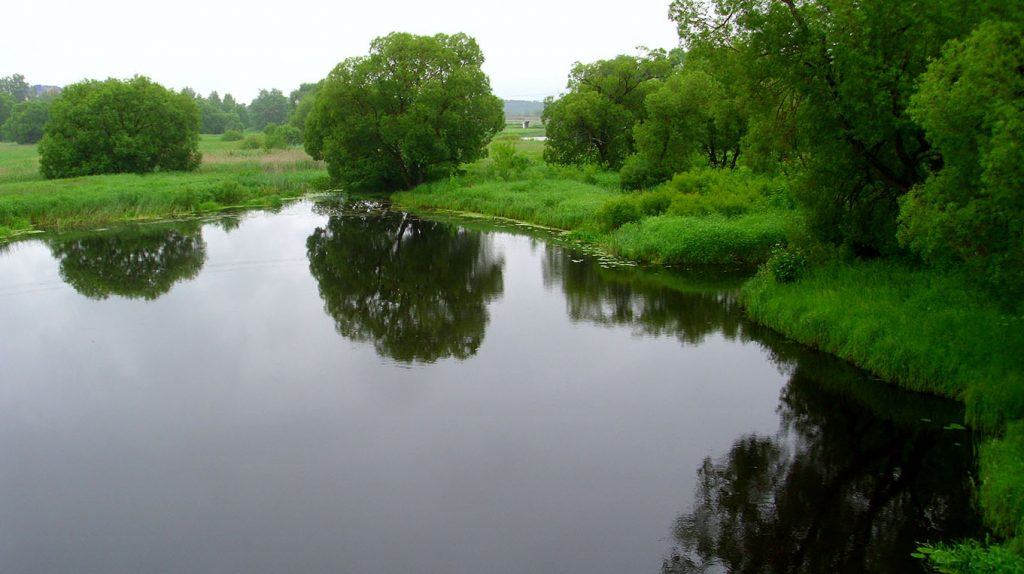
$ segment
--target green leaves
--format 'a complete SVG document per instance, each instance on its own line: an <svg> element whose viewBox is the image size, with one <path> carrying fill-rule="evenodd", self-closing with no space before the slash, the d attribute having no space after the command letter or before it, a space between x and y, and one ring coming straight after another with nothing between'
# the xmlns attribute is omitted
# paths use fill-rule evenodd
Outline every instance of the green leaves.
<svg viewBox="0 0 1024 574"><path fill-rule="evenodd" d="M50 119L39 147L41 173L49 179L108 173L144 173L156 170L190 170L198 167L201 157L198 151L200 112L193 99L189 95L175 93L144 77L137 76L127 81L111 79L102 82L89 80L66 87L50 108Z"/></svg>
<svg viewBox="0 0 1024 574"><path fill-rule="evenodd" d="M483 56L474 40L465 34L426 36L394 33L372 41L370 55L342 61L325 80L306 119L306 151L316 158L326 160L332 179L350 188L386 191L411 188L424 182L447 177L458 169L459 165L485 156L487 142L505 126L501 101L491 93L489 80L480 68Z"/></svg>

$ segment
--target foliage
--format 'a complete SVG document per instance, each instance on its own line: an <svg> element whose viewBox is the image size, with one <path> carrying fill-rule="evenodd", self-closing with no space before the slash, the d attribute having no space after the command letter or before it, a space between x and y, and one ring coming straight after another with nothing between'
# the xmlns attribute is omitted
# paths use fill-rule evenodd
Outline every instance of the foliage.
<svg viewBox="0 0 1024 574"><path fill-rule="evenodd" d="M15 105L9 118L3 125L3 139L21 144L33 144L39 142L44 134L44 129L49 119L51 105L49 101L43 100L28 100Z"/></svg>
<svg viewBox="0 0 1024 574"><path fill-rule="evenodd" d="M729 218L718 215L710 215L698 217L669 215L654 216L624 225L611 236L609 247L614 254L640 261L665 264L702 265L756 265L766 259L772 246L785 239L790 217L787 213L774 211Z"/></svg>
<svg viewBox="0 0 1024 574"><path fill-rule="evenodd" d="M286 96L278 89L261 89L258 95L248 106L249 123L248 127L259 130L263 129L269 124L283 124L287 122L291 109L291 104Z"/></svg>
<svg viewBox="0 0 1024 574"><path fill-rule="evenodd" d="M203 137L199 147L204 153L204 165L194 172L164 172L143 175L127 174L93 176L85 178L43 180L38 172L35 146L0 145L0 239L31 230L63 230L106 225L117 222L187 217L231 206L268 207L280 205L283 200L327 187L323 166L296 149L271 154L239 152L237 144L220 142L218 137Z"/></svg>
<svg viewBox="0 0 1024 574"><path fill-rule="evenodd" d="M778 283L791 283L800 279L804 274L808 266L807 258L798 247L788 247L778 244L772 248L768 259L764 265L764 271Z"/></svg>
<svg viewBox="0 0 1024 574"><path fill-rule="evenodd" d="M112 79L104 81L87 80L67 87L53 103L45 135L39 146L41 173L48 178L61 178L108 173L143 173L155 170L191 170L197 168L202 157L198 151L199 111L193 99L184 94L177 94L144 77L137 76L127 81Z"/></svg>
<svg viewBox="0 0 1024 574"><path fill-rule="evenodd" d="M268 124L264 129L265 140L263 146L266 149L283 149L293 145L298 145L302 143L302 132L293 126L289 125Z"/></svg>
<svg viewBox="0 0 1024 574"><path fill-rule="evenodd" d="M672 174L684 171L691 166L703 164L713 168L735 168L741 152L741 142L747 130L747 116L732 86L726 87L721 80L724 74L714 75L704 71L690 58L686 67L670 76L662 86L648 95L645 102L646 116L633 130L637 153L626 162L631 176L623 178L624 190L647 187L670 178Z"/></svg>
<svg viewBox="0 0 1024 574"><path fill-rule="evenodd" d="M968 541L953 545L941 544L931 546L919 547L914 557L926 560L929 567L938 572L945 574L1024 574L1024 557L1009 550L1004 546L996 544L985 546L976 541Z"/></svg>
<svg viewBox="0 0 1024 574"><path fill-rule="evenodd" d="M263 134L249 134L244 137L239 146L242 150L255 150L264 148L266 145L266 136Z"/></svg>
<svg viewBox="0 0 1024 574"><path fill-rule="evenodd" d="M545 161L564 164L594 164L618 169L633 150L632 129L634 124L644 116L644 99L671 71L673 63L663 50L652 50L635 57L622 55L610 60L603 60L588 64L577 63L570 73L568 85L569 92L557 99L546 98L542 116L548 139L544 155Z"/></svg>
<svg viewBox="0 0 1024 574"><path fill-rule="evenodd" d="M0 93L0 130L2 130L3 125L11 115L16 103L13 97L4 93ZM2 131L0 131L0 141L2 141Z"/></svg>
<svg viewBox="0 0 1024 574"><path fill-rule="evenodd" d="M489 80L481 69L484 58L475 40L463 34L427 36L395 33L372 41L369 56L346 59L333 70L318 93L314 107L306 122L306 149L314 158L326 160L331 178L353 189L387 190L408 189L428 181L445 178L455 172L461 164L473 161L486 155L486 144L504 125L501 100L492 95Z"/></svg>
<svg viewBox="0 0 1024 574"><path fill-rule="evenodd" d="M304 83L290 94L289 99L292 105L292 110L288 119L288 125L298 129L300 133L304 131L306 119L313 108L315 104L316 95L322 85L322 81L315 83Z"/></svg>
<svg viewBox="0 0 1024 574"><path fill-rule="evenodd" d="M597 211L595 215L596 220L603 230L607 232L615 230L625 224L637 221L641 219L642 213L636 200L631 197L618 197L605 202Z"/></svg>
<svg viewBox="0 0 1024 574"><path fill-rule="evenodd" d="M6 95L13 99L15 103L27 101L31 96L30 87L26 81L24 76L20 74L15 74L5 77L0 77L0 95Z"/></svg>
<svg viewBox="0 0 1024 574"><path fill-rule="evenodd" d="M1024 421L1018 420L1007 426L1005 434L1002 438L983 445L980 452L980 470L981 486L979 498L986 511L985 516L986 522L998 536L1010 540L1007 547L1018 554L1019 563L1024 564L1024 500L1024 484L1021 479L1024 475Z"/></svg>
<svg viewBox="0 0 1024 574"><path fill-rule="evenodd" d="M1024 98L1024 26L1019 22L985 22L963 41L951 41L921 79L920 90L912 99L911 114L923 127L936 153L937 171L902 200L902 240L926 259L939 265L961 261L973 273L983 278L994 294L1011 305L1019 305L1024 297L1024 178Z"/></svg>
<svg viewBox="0 0 1024 574"><path fill-rule="evenodd" d="M226 130L221 136L221 141L230 142L237 141L241 141L243 138L243 132L236 130Z"/></svg>
<svg viewBox="0 0 1024 574"><path fill-rule="evenodd" d="M530 160L525 156L517 152L515 145L513 143L505 141L496 141L490 146L489 155L492 161L491 168L496 179L514 179L523 173L530 165Z"/></svg>
<svg viewBox="0 0 1024 574"><path fill-rule="evenodd" d="M995 432L1007 422L1024 417L1024 334L1024 317L1006 313L984 298L980 298L967 280L956 275L884 261L854 263L833 263L808 268L802 280L784 285L759 275L745 285L741 297L751 318L802 343L834 354L905 388L965 401L969 425Z"/></svg>
<svg viewBox="0 0 1024 574"><path fill-rule="evenodd" d="M1005 9L1006 3L995 0L973 3L956 0L916 3L870 0L854 3L832 0L762 2L755 0L717 0L709 6L698 0L674 0L669 10L685 43L699 51L728 50L736 52L748 83L744 91L757 97L750 102L754 137L775 138L772 143L750 142L760 148L775 147L785 151L784 159L798 175L795 191L808 210L811 226L819 237L865 255L893 253L897 248L895 237L899 198L924 180L931 150L920 128L906 112L918 78L945 41L967 33L985 13Z"/></svg>

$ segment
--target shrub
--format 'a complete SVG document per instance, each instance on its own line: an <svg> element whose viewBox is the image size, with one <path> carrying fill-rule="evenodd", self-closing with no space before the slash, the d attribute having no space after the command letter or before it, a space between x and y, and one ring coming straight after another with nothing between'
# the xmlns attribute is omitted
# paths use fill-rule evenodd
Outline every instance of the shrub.
<svg viewBox="0 0 1024 574"><path fill-rule="evenodd" d="M50 117L39 149L41 173L49 179L108 173L142 173L158 170L189 170L197 168L202 158L198 150L200 111L192 97L174 92L144 77L139 76L126 81L111 79L102 82L89 80L66 87L50 107Z"/></svg>
<svg viewBox="0 0 1024 574"><path fill-rule="evenodd" d="M265 148L265 137L261 134L252 134L245 137L240 144L240 148L246 150L253 150Z"/></svg>
<svg viewBox="0 0 1024 574"><path fill-rule="evenodd" d="M243 135L241 131L237 130L229 130L224 132L220 139L223 141L228 142L239 141L243 139Z"/></svg>
<svg viewBox="0 0 1024 574"><path fill-rule="evenodd" d="M764 266L764 270L779 283L790 283L799 280L807 268L807 258L799 248L791 247L787 248L780 244L776 244L771 250L769 257Z"/></svg>
<svg viewBox="0 0 1024 574"><path fill-rule="evenodd" d="M611 231L619 228L624 224L640 220L642 216L641 210L636 200L633 197L625 196L611 199L603 204L596 213L595 217L601 227L607 231Z"/></svg>

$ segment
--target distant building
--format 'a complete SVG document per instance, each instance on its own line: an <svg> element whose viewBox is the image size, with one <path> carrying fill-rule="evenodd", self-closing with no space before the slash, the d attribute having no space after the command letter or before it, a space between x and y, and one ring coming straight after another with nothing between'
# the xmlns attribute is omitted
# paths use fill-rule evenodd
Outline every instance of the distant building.
<svg viewBox="0 0 1024 574"><path fill-rule="evenodd" d="M62 90L62 88L58 86L40 85L32 85L30 89L35 98L44 95L55 95L59 94Z"/></svg>

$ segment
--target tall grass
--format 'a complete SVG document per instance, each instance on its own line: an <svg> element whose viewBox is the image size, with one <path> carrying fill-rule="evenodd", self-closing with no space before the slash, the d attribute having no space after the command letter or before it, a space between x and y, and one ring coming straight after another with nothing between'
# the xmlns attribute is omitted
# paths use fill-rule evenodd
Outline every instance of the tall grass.
<svg viewBox="0 0 1024 574"><path fill-rule="evenodd" d="M285 199L326 187L327 175L321 163L314 161L300 149L281 150L269 153L240 151L237 142L223 142L205 135L199 144L204 156L204 164L195 172L162 172L143 175L133 174L104 175L57 180L44 180L37 175L29 175L29 168L37 169L37 154L34 146L0 145L0 239L33 230L54 230L102 225L118 221L183 217L233 207L265 207L278 205Z"/></svg>
<svg viewBox="0 0 1024 574"><path fill-rule="evenodd" d="M893 262L879 261L860 263L835 263L809 270L803 280L781 285L764 275L751 280L741 292L750 317L804 343L839 356L907 388L963 400L967 407L967 422L988 431L1000 430L1005 422L1024 418L1024 319L985 302L963 279L936 271L915 269Z"/></svg>
<svg viewBox="0 0 1024 574"><path fill-rule="evenodd" d="M771 212L748 214L731 218L716 214L703 217L664 215L645 218L639 221L625 224L611 234L607 242L613 253L626 258L664 264L709 265L756 264L766 259L773 245L785 241L791 216L781 212Z"/></svg>

